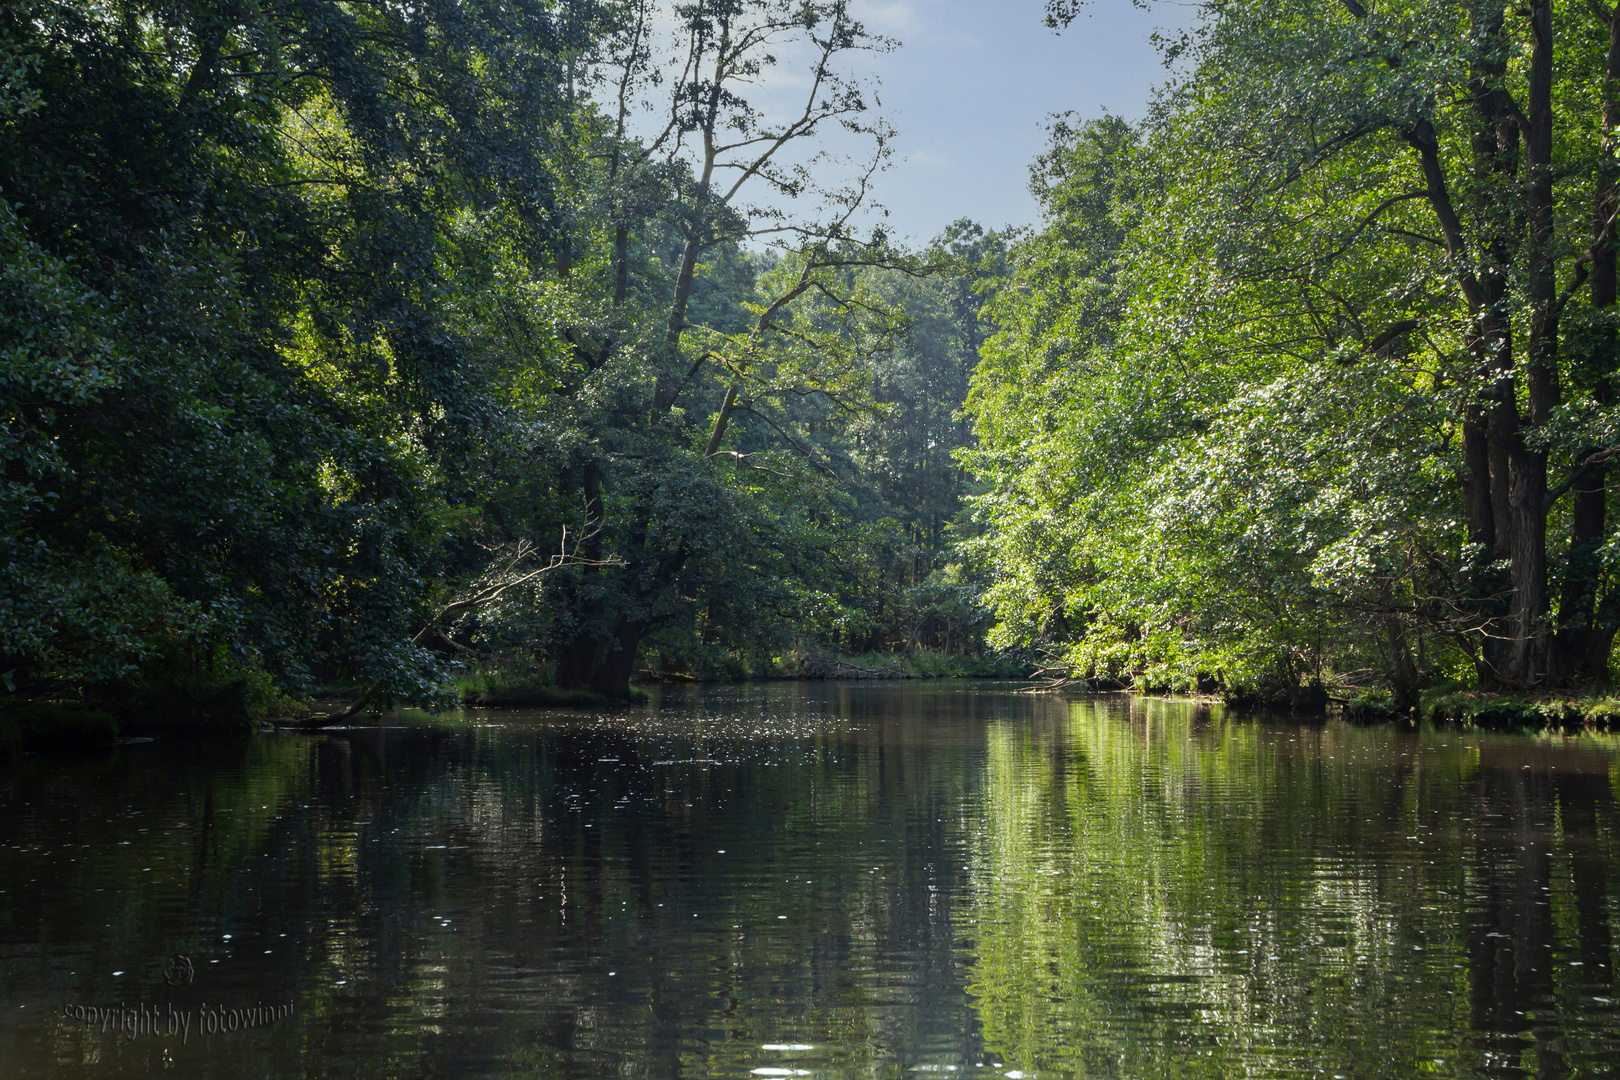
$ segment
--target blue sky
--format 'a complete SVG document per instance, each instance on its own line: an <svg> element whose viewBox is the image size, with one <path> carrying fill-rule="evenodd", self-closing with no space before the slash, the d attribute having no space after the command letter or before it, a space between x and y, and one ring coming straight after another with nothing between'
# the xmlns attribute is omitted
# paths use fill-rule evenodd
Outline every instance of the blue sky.
<svg viewBox="0 0 1620 1080"><path fill-rule="evenodd" d="M917 246L927 242L958 218L969 217L990 228L1037 223L1038 208L1028 189L1029 167L1047 145L1046 126L1053 114L1072 112L1081 120L1109 112L1134 120L1144 114L1154 88L1169 77L1150 38L1156 30L1174 34L1192 21L1198 0L1093 0L1061 34L1045 26L1045 0L852 0L852 10L872 33L899 40L900 47L888 53L845 55L844 72L880 83L881 113L898 132L892 168L878 177L871 197L888 209L887 231ZM810 86L807 52L785 41L774 51L778 59L744 93L768 124L798 115ZM779 164L808 164L819 150L833 156L813 166L813 176L824 188L837 189L861 171L853 162L866 161L871 144L828 126L814 142L785 151ZM667 82L640 90L631 132L651 137L668 121ZM785 203L757 181L738 195L739 207L772 206L794 217L814 219L824 212L815 196ZM685 44L667 8L662 8L653 37L666 67ZM859 226L879 223L871 214L856 219Z"/></svg>
<svg viewBox="0 0 1620 1080"><path fill-rule="evenodd" d="M988 226L1035 223L1039 211L1028 190L1029 165L1046 144L1044 125L1051 114L1071 110L1086 118L1106 110L1133 119L1143 115L1153 87L1168 77L1149 38L1155 29L1174 30L1191 22L1192 4L1157 0L1145 11L1128 0L1096 0L1060 35L1044 26L1044 0L865 0L856 7L869 28L901 39L902 49L874 61L886 113L899 131L898 154L904 159L880 179L875 197L889 208L891 229L921 243L961 216L970 217Z"/></svg>

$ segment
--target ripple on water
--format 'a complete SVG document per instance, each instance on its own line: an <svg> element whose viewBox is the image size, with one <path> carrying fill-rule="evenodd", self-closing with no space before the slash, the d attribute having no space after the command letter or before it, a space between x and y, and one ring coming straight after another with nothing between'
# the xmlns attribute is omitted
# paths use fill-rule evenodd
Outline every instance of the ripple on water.
<svg viewBox="0 0 1620 1080"><path fill-rule="evenodd" d="M460 1075L850 1075L902 1071L999 1075L1477 1075L1533 1062L1595 1076L1620 1070L1614 943L1607 929L1620 856L1612 831L1620 757L1610 739L1550 740L1241 720L1183 702L1075 701L956 686L777 684L669 693L651 707L610 712L514 714L212 746L160 742L119 748L112 759L13 764L0 774L0 1059L38 1074L139 1075L164 1066L223 1075L438 1072ZM273 1024L183 1043L62 1022L62 1008L252 1006L288 1002L294 1014ZM191 963L195 980L173 986L177 955Z"/></svg>

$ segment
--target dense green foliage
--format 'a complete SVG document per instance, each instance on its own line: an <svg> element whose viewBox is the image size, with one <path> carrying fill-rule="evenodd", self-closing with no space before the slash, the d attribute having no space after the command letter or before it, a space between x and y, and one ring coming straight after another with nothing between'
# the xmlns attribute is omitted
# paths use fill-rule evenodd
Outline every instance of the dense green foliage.
<svg viewBox="0 0 1620 1080"><path fill-rule="evenodd" d="M387 694L426 695L436 679L434 660L410 641L429 598L421 585L475 480L459 467L496 425L491 391L518 356L495 341L472 303L497 300L502 267L529 264L548 247L558 214L552 163L529 129L563 123L560 28L540 3L445 5L399 10L318 2L281 6L13 4L3 17L17 86L0 139L5 320L0 332L4 405L4 581L0 593L0 667L23 693L121 684L124 695L200 667L268 671L298 691L320 678L366 678Z"/></svg>
<svg viewBox="0 0 1620 1080"><path fill-rule="evenodd" d="M1173 73L1144 122L1060 120L1033 180L1046 223L1031 233L989 233L963 220L919 253L892 244L869 200L894 138L863 75L867 55L892 49L837 0L440 1L403 9L325 0L272 5L31 2L0 15L0 465L0 668L8 703L80 701L126 713L261 712L325 692L366 700L447 701L456 679L625 697L638 673L724 678L825 670L835 654L918 671L1004 670L964 660L991 647L1115 685L1224 687L1231 696L1322 701L1319 683L1379 692L1400 709L1442 681L1524 692L1606 683L1620 608L1608 487L1620 418L1615 409L1620 18L1594 4L1476 0L1212 2L1186 37L1163 42ZM799 64L814 72L792 110L757 100L762 72Z"/></svg>
<svg viewBox="0 0 1620 1080"><path fill-rule="evenodd" d="M1071 670L1157 686L1215 679L1274 696L1318 680L1382 684L1407 706L1425 682L1450 676L1519 689L1605 681L1619 615L1606 463L1614 451L1615 129L1620 119L1620 23L1608 6L1540 0L1520 8L1488 0L1291 0L1285 3L1205 3L1198 26L1168 50L1177 72L1139 127L1111 118L1060 127L1035 176L1047 225L1012 252L1013 274L992 302L997 331L976 374L971 406L981 444L969 460L992 488L978 503L1000 642L1040 645Z"/></svg>
<svg viewBox="0 0 1620 1080"><path fill-rule="evenodd" d="M964 479L952 455L968 435L956 417L977 348L977 295L949 267L993 260L1000 241L963 224L929 254L906 253L861 221L891 138L858 71L862 52L889 49L836 2L444 0L402 7L328 0L262 5L32 0L0 11L0 665L7 702L79 700L168 715L185 699L275 709L278 698L339 691L368 700L445 700L458 664L520 666L533 678L623 696L638 667L712 674L767 670L792 649L978 648L986 623L974 586L946 556ZM775 127L745 94L778 55L806 55L819 72L799 118ZM829 127L868 146L863 160L827 160L820 138Z"/></svg>

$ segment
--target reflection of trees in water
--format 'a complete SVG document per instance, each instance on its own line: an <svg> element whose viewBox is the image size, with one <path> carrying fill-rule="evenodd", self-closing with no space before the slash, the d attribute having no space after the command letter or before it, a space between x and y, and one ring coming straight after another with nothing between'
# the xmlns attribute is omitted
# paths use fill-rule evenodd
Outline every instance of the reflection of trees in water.
<svg viewBox="0 0 1620 1080"><path fill-rule="evenodd" d="M1612 983L1613 808L1608 752L1566 753L1555 744L1235 723L1176 704L1138 703L1130 714L934 690L822 687L694 698L685 712L478 728L349 733L127 755L120 764L0 775L5 835L49 846L92 844L61 879L0 897L0 937L66 950L93 941L99 958L147 958L155 993L164 957L191 954L208 1001L298 1000L297 1046L218 1042L217 1072L255 1072L267 1053L292 1072L306 1054L346 1063L356 1076L519 1067L561 1076L747 1073L760 1043L808 1041L836 1048L815 1065L855 1074L888 1060L965 1061L983 1045L1012 1062L1134 1075L1215 1076L1308 1069L1328 1059L1398 1073L1427 1051L1465 1074L1482 1059L1499 1076L1619 1065L1586 1001ZM112 920L85 872L91 860L123 888ZM21 1001L52 977L49 964L19 971L8 992ZM192 873L143 882L142 867L181 863ZM108 832L137 809L150 833ZM85 982L63 992L88 1002L109 991ZM9 884L18 854L0 849L0 885ZM86 1047L45 1064L71 1074Z"/></svg>
<svg viewBox="0 0 1620 1080"><path fill-rule="evenodd" d="M1470 858L1475 905L1469 924L1468 955L1472 1028L1481 1033L1484 1071L1497 1076L1565 1076L1569 1071L1565 1043L1565 1019L1575 993L1559 994L1554 964L1562 962L1563 981L1582 990L1611 985L1612 939L1610 930L1609 877L1614 869L1603 851L1602 832L1613 820L1614 799L1605 758L1568 755L1553 769L1500 750L1484 755L1479 775L1480 830ZM1574 909L1573 941L1561 941L1553 907L1564 889ZM1565 863L1563 881L1558 881L1558 862Z"/></svg>
<svg viewBox="0 0 1620 1080"><path fill-rule="evenodd" d="M1615 872L1611 747L1442 733L1406 734L1338 725L1231 722L1174 705L1137 701L1125 712L1065 706L1038 725L992 731L985 826L976 846L992 885L976 895L966 916L976 945L972 981L989 1044L1028 1068L1172 1075L1281 1074L1291 1069L1509 1071L1525 1056L1541 1076L1620 1066L1613 1030L1609 879Z"/></svg>
<svg viewBox="0 0 1620 1080"><path fill-rule="evenodd" d="M881 694L828 687L808 702L781 701L744 725L715 715L737 704L630 722L550 718L500 731L442 728L270 738L245 744L133 757L113 784L90 769L62 768L48 779L56 807L35 822L50 846L83 833L127 890L115 928L94 903L7 909L11 931L39 940L38 923L54 919L53 941L86 941L119 958L194 952L202 971L196 991L216 1001L296 998L306 1052L369 1075L505 1068L519 1062L560 1075L676 1076L707 1070L720 1046L753 1053L797 1023L822 1044L832 1030L853 1052L963 1039L974 1023L963 999L950 906L960 865L956 838L980 738L938 740L932 724L959 731L979 706L966 696L936 700L910 690L911 716L883 720ZM144 893L140 868L159 860L156 839L118 848L103 824L135 806L190 877ZM221 1042L206 1051L225 1072L260 1072L265 1045ZM90 986L71 995L91 1001L108 991ZM283 1047L285 1071L295 1071L296 1047ZM164 938L177 927L189 928L185 944Z"/></svg>
<svg viewBox="0 0 1620 1080"><path fill-rule="evenodd" d="M547 723L532 732L446 734L429 730L390 738L380 755L332 745L319 748L311 805L350 800L354 856L302 898L316 917L336 908L350 933L323 944L347 951L351 984L363 979L377 1003L348 1018L348 1029L393 1010L443 1029L422 1053L437 1062L523 1059L561 1070L603 1068L650 1076L678 1076L708 1065L721 1045L734 1054L784 1040L783 1020L805 1027L805 1040L826 1044L830 1030L858 1057L879 1046L960 1045L975 1023L963 999L951 904L958 887L960 812L977 778L973 712L983 706L965 694L936 701L913 693L911 715L884 718L880 693L832 688L831 720L814 719L819 701L762 711L752 725L704 713L627 722ZM475 1020L480 999L497 1015L510 1010L509 988L521 990L521 1014L493 1027ZM455 855L386 841L395 831L429 833ZM457 909L456 932L442 936L430 916ZM395 1041L368 1049L398 1063L411 1055Z"/></svg>

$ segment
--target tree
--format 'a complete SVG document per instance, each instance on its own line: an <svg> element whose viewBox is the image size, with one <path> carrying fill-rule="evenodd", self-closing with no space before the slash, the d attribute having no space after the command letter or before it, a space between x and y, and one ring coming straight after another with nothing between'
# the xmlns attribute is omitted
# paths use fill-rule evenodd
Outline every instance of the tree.
<svg viewBox="0 0 1620 1080"><path fill-rule="evenodd" d="M901 328L893 310L862 289L858 267L913 264L877 229L861 239L857 216L867 205L872 178L888 159L888 128L869 114L869 91L841 67L854 54L891 47L852 18L844 1L705 0L671 8L676 40L671 64L659 66L651 3L638 4L606 65L617 112L602 178L605 256L575 268L582 295L610 283L613 310L566 330L582 369L568 427L581 433L573 476L588 553L613 552L622 567L581 570L568 593L554 650L558 683L624 696L641 646L652 635L691 626L696 612L727 613L730 632L745 633L762 611L782 612L781 567L808 553L789 554L783 531L821 528L802 502L827 467L813 441L789 431L777 403L810 396L839 408L863 407L867 380L859 358L887 348ZM703 275L738 259L737 243L768 243L780 254L757 278L758 291L697 318ZM803 57L808 84L799 104L777 116L743 94L780 57ZM832 127L864 141L870 156L850 164L839 187L818 183L837 164L821 141ZM642 144L624 142L642 93L662 92L659 126ZM665 228L673 242L673 263L660 275L654 241ZM634 268L638 232L651 275L638 281ZM738 449L765 431L775 451ZM793 214L792 201L816 201L818 214ZM661 186L664 202L651 206L646 193Z"/></svg>
<svg viewBox="0 0 1620 1080"><path fill-rule="evenodd" d="M1277 671L1285 682L1372 662L1404 701L1448 647L1463 650L1482 684L1524 688L1604 679L1616 624L1601 473L1612 451L1612 149L1605 133L1613 87L1613 12L1536 2L1521 10L1490 2L1382 4L1304 0L1283 4L1213 3L1179 52L1190 67L1162 93L1135 163L1138 192L1099 207L1058 206L1040 243L1082 260L1093 235L1124 231L1108 272L1063 268L1052 282L1027 281L1041 302L1006 302L1003 342L1019 344L1015 368L1000 375L993 345L976 394L989 475L1010 478L1013 447L1055 458L1049 492L1003 482L1044 509L1000 530L1004 634L1107 643L1128 667L1156 654L1189 678L1203 665ZM1051 431L1012 431L1014 384L1043 353L1058 363ZM1074 307L1106 328L1083 335L1030 319L1089 282L1101 287ZM1091 646L1071 655L1088 663L1105 655Z"/></svg>
<svg viewBox="0 0 1620 1080"><path fill-rule="evenodd" d="M566 58L580 47L539 0L385 8L314 0L277 6L148 2L112 5L28 3L0 12L9 94L0 132L0 237L7 279L0 305L0 459L5 475L0 578L0 669L21 695L152 693L170 675L265 673L301 693L324 681L365 681L384 696L433 697L442 676L436 658L411 639L433 608L439 559L479 481L460 467L501 434L506 414L495 392L512 363L487 315L514 297L512 268L545 274L557 247L561 155L537 131L567 133ZM534 339L530 363L562 359Z"/></svg>

